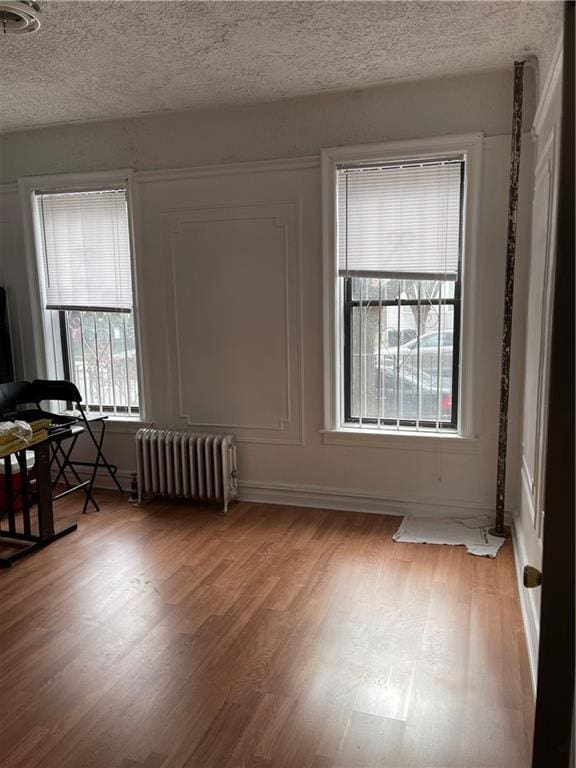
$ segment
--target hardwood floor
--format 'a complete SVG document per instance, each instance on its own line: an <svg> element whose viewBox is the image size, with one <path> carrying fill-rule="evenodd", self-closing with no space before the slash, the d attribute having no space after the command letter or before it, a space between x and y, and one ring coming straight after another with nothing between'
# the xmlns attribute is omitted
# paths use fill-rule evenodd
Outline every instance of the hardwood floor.
<svg viewBox="0 0 576 768"><path fill-rule="evenodd" d="M198 506L154 503L136 509L111 492L98 492L103 511L81 516L69 500L56 507L59 519L79 519L79 530L0 574L0 762L3 768L226 768L527 768L533 714L529 676L510 541L494 561L467 555L463 547L399 544L391 540L400 518L244 503L233 507L228 517Z"/></svg>

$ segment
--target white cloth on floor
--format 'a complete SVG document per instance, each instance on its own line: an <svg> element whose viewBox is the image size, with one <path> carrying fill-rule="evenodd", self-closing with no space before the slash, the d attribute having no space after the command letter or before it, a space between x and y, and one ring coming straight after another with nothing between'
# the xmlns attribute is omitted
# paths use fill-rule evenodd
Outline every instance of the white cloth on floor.
<svg viewBox="0 0 576 768"><path fill-rule="evenodd" d="M489 529L493 526L493 518L483 515L464 519L405 516L393 538L396 542L459 545L465 545L469 554L481 556L486 556L494 558L504 542L503 538L494 536L489 533Z"/></svg>

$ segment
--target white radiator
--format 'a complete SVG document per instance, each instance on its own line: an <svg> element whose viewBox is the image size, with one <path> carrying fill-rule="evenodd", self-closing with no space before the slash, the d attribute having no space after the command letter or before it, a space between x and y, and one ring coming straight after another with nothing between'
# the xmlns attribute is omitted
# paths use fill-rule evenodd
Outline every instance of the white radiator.
<svg viewBox="0 0 576 768"><path fill-rule="evenodd" d="M144 428L136 432L138 500L141 504L144 493L209 500L222 499L226 513L230 500L237 500L237 470L236 443L234 435L224 435L204 434Z"/></svg>

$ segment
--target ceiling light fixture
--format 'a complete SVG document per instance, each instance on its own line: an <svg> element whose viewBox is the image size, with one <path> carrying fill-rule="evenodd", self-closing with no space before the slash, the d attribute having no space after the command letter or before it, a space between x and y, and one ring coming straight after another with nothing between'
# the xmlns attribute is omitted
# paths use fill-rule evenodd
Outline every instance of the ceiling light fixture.
<svg viewBox="0 0 576 768"><path fill-rule="evenodd" d="M34 0L13 0L10 2L0 0L0 28L3 34L20 34L36 32L40 27L40 5Z"/></svg>

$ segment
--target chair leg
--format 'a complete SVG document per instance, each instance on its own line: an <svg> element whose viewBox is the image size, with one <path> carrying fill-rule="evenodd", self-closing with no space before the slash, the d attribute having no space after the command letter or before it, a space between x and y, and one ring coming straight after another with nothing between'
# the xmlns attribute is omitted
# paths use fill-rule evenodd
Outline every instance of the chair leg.
<svg viewBox="0 0 576 768"><path fill-rule="evenodd" d="M86 513L88 504L90 501L97 512L100 509L92 494L93 486L93 479L87 483L84 483L78 474L70 457L77 441L79 435L76 435L70 442L67 450L65 451L60 440L55 446L54 455L60 469L57 479L59 478L61 473L65 480L68 490L72 487L64 471L68 468L72 473L78 485L82 485L85 497L82 513ZM62 455L63 461L61 462L58 456L59 451Z"/></svg>
<svg viewBox="0 0 576 768"><path fill-rule="evenodd" d="M101 421L102 426L98 440L83 412L81 410L85 426L96 450L96 458L94 464L94 470L93 475L95 480L97 469L104 466L119 492L123 495L124 491L116 476L117 467L109 463L105 457L102 450L105 435L106 425L105 420Z"/></svg>
<svg viewBox="0 0 576 768"><path fill-rule="evenodd" d="M90 495L92 494L92 490L94 485L99 464L97 459L93 466L88 487ZM83 513L84 515L87 511L88 497L86 497L83 509Z"/></svg>
<svg viewBox="0 0 576 768"><path fill-rule="evenodd" d="M55 478L52 482L52 486L55 487L62 478L68 489L72 488L65 471L65 461L66 457L64 452L59 443L55 443L52 447L52 452L50 464L55 463L58 468L58 472ZM64 465L60 459L59 453L62 453L64 457Z"/></svg>

